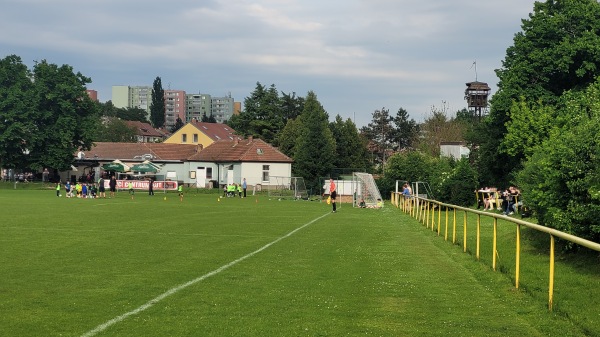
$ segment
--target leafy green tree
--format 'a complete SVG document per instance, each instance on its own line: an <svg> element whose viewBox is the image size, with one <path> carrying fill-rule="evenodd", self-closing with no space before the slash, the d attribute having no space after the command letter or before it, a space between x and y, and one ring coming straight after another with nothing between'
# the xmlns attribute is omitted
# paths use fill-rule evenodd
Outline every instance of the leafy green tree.
<svg viewBox="0 0 600 337"><path fill-rule="evenodd" d="M116 117L104 117L101 126L97 130L94 140L96 142L136 142L136 132L135 128L130 127L122 120Z"/></svg>
<svg viewBox="0 0 600 337"><path fill-rule="evenodd" d="M524 168L517 176L517 183L521 187L524 202L536 212L539 223L563 231L595 241L600 243L600 220L597 216L600 210L600 141L600 79L584 92L574 91L563 94L564 104L558 105L557 115L565 118L565 125L550 130L548 139L538 146L524 164Z"/></svg>
<svg viewBox="0 0 600 337"><path fill-rule="evenodd" d="M378 185L383 195L388 195L390 192L395 190L396 181L409 182L418 182L416 181L428 182L431 175L434 159L430 155L417 151L406 151L393 154L386 163L384 170L383 178L378 180Z"/></svg>
<svg viewBox="0 0 600 337"><path fill-rule="evenodd" d="M15 168L20 168L27 165L27 157L26 152L30 151L30 144L32 136L32 132L35 128L36 113L32 105L31 93L33 84L31 80L31 74L27 66L23 64L21 58L15 55L11 55L6 57L0 61L0 167Z"/></svg>
<svg viewBox="0 0 600 337"><path fill-rule="evenodd" d="M152 100L150 107L150 114L151 124L156 128L160 128L164 126L165 122L165 105L164 90L162 86L161 78L157 76L153 83Z"/></svg>
<svg viewBox="0 0 600 337"><path fill-rule="evenodd" d="M208 123L217 123L216 119L215 118L212 113L211 113L207 120Z"/></svg>
<svg viewBox="0 0 600 337"><path fill-rule="evenodd" d="M315 93L309 90L306 98L303 113L299 116L300 124L300 130L294 153L294 158L293 169L294 175L303 177L312 190L320 190L320 185L318 178L324 176L329 176L334 165L336 145L331 131L329 128L328 115L319 102Z"/></svg>
<svg viewBox="0 0 600 337"><path fill-rule="evenodd" d="M371 164L369 158L369 153L367 147L367 140L359 134L357 127L351 119L344 121L340 115L337 115L334 122L330 123L330 127L336 144L336 155L334 163L334 167L339 168L352 168L363 172L367 172L371 170Z"/></svg>
<svg viewBox="0 0 600 337"><path fill-rule="evenodd" d="M424 122L420 126L420 137L416 145L418 149L435 157L440 156L440 148L441 142L456 142L465 140L466 129L465 125L453 118L449 118L447 115L447 108L445 105L440 109L433 107L432 110L432 115L426 118Z"/></svg>
<svg viewBox="0 0 600 337"><path fill-rule="evenodd" d="M283 153L294 159L297 140L301 130L301 123L299 119L290 119L286 124L283 130L277 135L276 142L278 145L278 149Z"/></svg>
<svg viewBox="0 0 600 337"><path fill-rule="evenodd" d="M360 130L361 134L367 139L369 140L369 150L372 154L374 160L373 165L381 169L389 156L393 151L392 143L396 133L392 123L392 119L389 114L389 109L382 108L381 110L375 110L372 114L372 121L367 126L363 126Z"/></svg>
<svg viewBox="0 0 600 337"><path fill-rule="evenodd" d="M474 192L477 188L478 184L477 173L471 166L467 158L463 158L457 162L452 169L448 171L449 166L446 161L452 160L444 157L437 160L438 168L433 176L431 180L438 180L436 190L439 192L435 195L437 199L445 202L465 207L473 205L475 200L474 196Z"/></svg>
<svg viewBox="0 0 600 337"><path fill-rule="evenodd" d="M556 126L557 120L556 112L554 107L548 105L544 106L538 103L535 107L531 107L523 100L518 102L514 102L510 112L510 119L506 124L507 132L501 144L501 150L506 153L512 156L519 156L530 157L536 149L546 140L551 129Z"/></svg>
<svg viewBox="0 0 600 337"><path fill-rule="evenodd" d="M172 129L171 128L171 133L174 133L182 127L184 126L184 124L180 117L178 116L176 120L176 122Z"/></svg>
<svg viewBox="0 0 600 337"><path fill-rule="evenodd" d="M100 102L96 102L100 116L111 117L117 117L119 114L120 109L114 106L114 104L110 100L104 103Z"/></svg>
<svg viewBox="0 0 600 337"><path fill-rule="evenodd" d="M122 119L124 120L131 121L138 121L146 123L148 123L147 114L145 110L137 107L126 107L128 108L118 109L118 113L117 116Z"/></svg>
<svg viewBox="0 0 600 337"><path fill-rule="evenodd" d="M74 153L80 149L85 151L90 149L99 122L97 106L89 97L86 92L86 84L92 81L78 72L74 73L72 67L67 65L58 66L48 63L44 60L35 64L33 71L32 101L36 112L35 125L32 129L30 140L27 141L27 146L30 151L28 158L32 169L40 169L44 167L50 167L62 170L67 169L71 165Z"/></svg>
<svg viewBox="0 0 600 337"><path fill-rule="evenodd" d="M249 97L246 97L244 101L244 110L238 115L231 116L230 125L240 134L246 136L251 135L255 137L260 138L269 143L273 143L277 135L283 128L286 122L281 107L281 102L275 85L272 85L268 88L257 82L256 88Z"/></svg>
<svg viewBox="0 0 600 337"><path fill-rule="evenodd" d="M484 175L499 181L507 181L509 176L518 168L525 154L521 152L501 152L501 144L507 133L506 125L514 115L509 114L514 102L522 101L539 103L543 106L555 104L562 93L568 90L583 90L600 74L600 4L595 0L563 1L548 0L544 2L536 2L532 13L529 18L522 21L522 31L516 34L513 40L514 44L508 48L501 69L495 70L499 80L497 93L492 98L489 119L480 129L479 167L485 170Z"/></svg>
<svg viewBox="0 0 600 337"><path fill-rule="evenodd" d="M281 110L283 118L286 122L292 119L296 119L300 115L303 110L304 104L304 98L300 97L296 97L296 93L287 94L282 91L282 95L280 99Z"/></svg>
<svg viewBox="0 0 600 337"><path fill-rule="evenodd" d="M414 119L409 119L409 115L407 111L403 108L399 108L395 117L392 118L395 128L392 138L392 147L394 151L406 150L412 148L418 137L419 131L419 126Z"/></svg>

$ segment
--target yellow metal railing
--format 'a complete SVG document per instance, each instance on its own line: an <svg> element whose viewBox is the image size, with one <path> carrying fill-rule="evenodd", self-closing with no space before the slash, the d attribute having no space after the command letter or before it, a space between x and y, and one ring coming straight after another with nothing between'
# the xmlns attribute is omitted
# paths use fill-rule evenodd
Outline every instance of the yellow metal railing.
<svg viewBox="0 0 600 337"><path fill-rule="evenodd" d="M476 230L476 247L475 256L479 261L480 257L481 216L493 217L493 241L492 264L493 270L497 271L497 223L499 219L514 223L516 227L515 258L515 287L519 289L521 242L521 225L550 235L549 270L549 292L548 307L551 312L553 305L555 258L555 238L557 237L596 251L600 252L600 244L544 226L509 217L505 215L486 212L440 202L415 196L407 197L400 193L392 192L391 200L392 204L409 214L428 228L431 226L431 230L435 231L437 209L437 235L441 234L441 209L446 208L444 240L448 241L449 210L453 210L452 231L452 243L456 244L457 211L464 211L463 224L463 251L467 253L467 216L469 212L477 215Z"/></svg>

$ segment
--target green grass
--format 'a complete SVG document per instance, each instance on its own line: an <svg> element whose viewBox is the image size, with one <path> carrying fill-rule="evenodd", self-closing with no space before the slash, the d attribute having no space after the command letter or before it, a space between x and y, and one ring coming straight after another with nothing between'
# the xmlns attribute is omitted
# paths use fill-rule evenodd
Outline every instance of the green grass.
<svg viewBox="0 0 600 337"><path fill-rule="evenodd" d="M5 336L80 336L111 320L137 309L175 287L195 281L137 313L116 322L94 335L99 336L385 336L569 336L600 335L597 310L591 303L598 298L598 268L563 260L558 261L555 312L547 311L543 279L547 288L547 257L529 236L524 250L532 253L522 265L521 287L516 291L511 283L511 231L503 224L500 263L506 274L490 271L488 245L482 241L482 256L479 262L456 245L450 244L408 216L389 206L383 209L353 209L345 203L337 214L331 214L327 204L313 201L269 200L267 196L218 199L218 194L188 192L182 203L175 193L150 197L140 191L132 201L123 191L114 199L89 200L57 198L52 190L2 189L0 195L2 210L0 217L0 329Z"/></svg>

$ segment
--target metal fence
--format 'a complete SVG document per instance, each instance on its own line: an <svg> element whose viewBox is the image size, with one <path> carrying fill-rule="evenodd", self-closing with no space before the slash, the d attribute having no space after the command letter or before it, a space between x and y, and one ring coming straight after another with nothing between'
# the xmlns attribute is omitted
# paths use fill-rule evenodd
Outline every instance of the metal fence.
<svg viewBox="0 0 600 337"><path fill-rule="evenodd" d="M493 218L493 225L492 266L495 272L497 268L497 227L499 219L515 224L516 230L515 250L516 254L515 263L515 288L519 288L521 249L521 227L524 226L549 235L550 241L549 261L548 308L552 312L554 295L555 249L555 238L559 238L579 245L600 252L600 244L566 233L550 228L500 214L491 213L445 203L416 196L405 197L401 192L391 192L391 203L413 217L433 231L437 231L437 235L442 235L442 209L444 209L443 238L448 241L449 232L451 228L452 243L456 243L456 235L458 223L457 212L463 212L463 252L467 252L467 233L471 227L468 223L468 213L475 214L477 219L475 226L476 236L475 254L478 261L480 256L481 226L481 216ZM448 219L452 213L452 220Z"/></svg>

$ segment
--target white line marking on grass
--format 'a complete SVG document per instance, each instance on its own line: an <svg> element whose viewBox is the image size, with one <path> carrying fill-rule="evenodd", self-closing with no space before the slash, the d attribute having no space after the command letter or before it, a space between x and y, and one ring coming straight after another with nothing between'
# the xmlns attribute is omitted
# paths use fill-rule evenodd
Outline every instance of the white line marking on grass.
<svg viewBox="0 0 600 337"><path fill-rule="evenodd" d="M188 287L217 274L233 266L242 261L259 253L282 240L291 236L302 229L308 226L330 214L331 213L327 213L317 218L316 218L269 243L254 251L222 266L210 272L190 281L170 289L158 296L152 299L141 306L133 310L112 319L102 324L80 336L83 337L91 337L124 320L130 316L135 315L150 308L154 305L171 295L172 295Z"/></svg>

